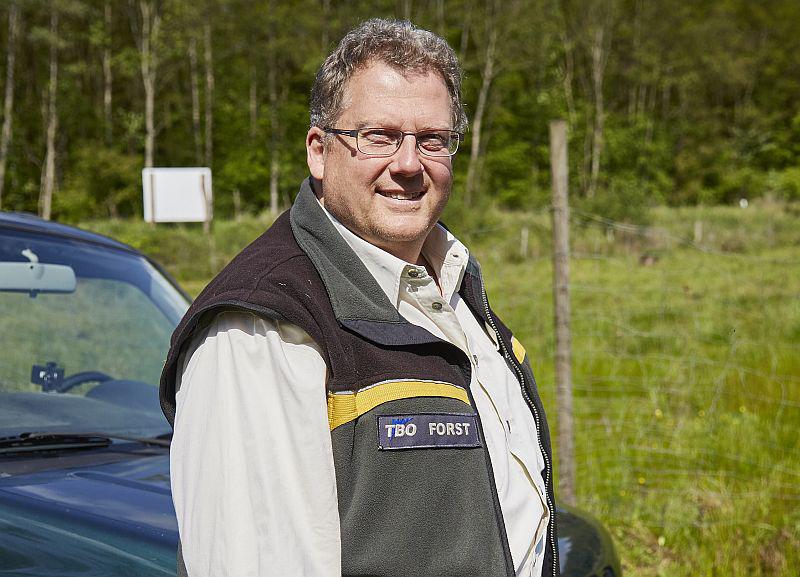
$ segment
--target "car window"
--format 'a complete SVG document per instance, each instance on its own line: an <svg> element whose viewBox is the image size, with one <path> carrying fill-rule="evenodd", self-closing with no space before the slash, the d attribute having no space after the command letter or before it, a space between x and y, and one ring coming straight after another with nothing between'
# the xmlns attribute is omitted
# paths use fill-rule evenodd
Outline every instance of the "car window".
<svg viewBox="0 0 800 577"><path fill-rule="evenodd" d="M0 293L0 309L7 311L1 323L0 348L3 352L0 367L3 389L34 392L43 390L41 386L30 382L32 365L53 362L70 374L88 371L98 371L120 379L157 383L166 348L173 326L142 291L130 284L119 280L79 278L73 294L41 294L33 298L25 294ZM79 394L85 391L85 387L71 390L69 394Z"/></svg>
<svg viewBox="0 0 800 577"><path fill-rule="evenodd" d="M20 280L13 283L15 290L0 290L0 435L31 431L99 431L151 436L169 430L158 404L158 382L172 332L189 303L145 258L135 254L60 238L51 238L25 233L0 231L0 263L25 263L67 266L74 272L76 280L72 291L20 290ZM18 266L0 270L17 270Z"/></svg>

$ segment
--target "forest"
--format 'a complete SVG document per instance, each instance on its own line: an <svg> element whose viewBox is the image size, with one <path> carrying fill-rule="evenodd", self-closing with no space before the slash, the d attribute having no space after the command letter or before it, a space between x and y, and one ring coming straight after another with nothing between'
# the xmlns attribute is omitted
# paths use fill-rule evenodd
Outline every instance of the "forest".
<svg viewBox="0 0 800 577"><path fill-rule="evenodd" d="M375 16L408 19L445 37L458 54L465 72L464 93L470 124L466 140L455 161L455 202L466 210L490 205L511 209L536 209L549 205L548 123L555 118L569 121L570 192L576 207L619 220L643 221L650 206L735 204L743 198L800 199L800 1L702 0L426 0L1 0L0 13L2 128L0 135L0 207L70 222L97 218L142 217L141 169L152 166L209 166L214 174L215 214L223 218L286 209L307 171L303 143L308 124L308 95L316 69L345 32L363 19Z"/></svg>

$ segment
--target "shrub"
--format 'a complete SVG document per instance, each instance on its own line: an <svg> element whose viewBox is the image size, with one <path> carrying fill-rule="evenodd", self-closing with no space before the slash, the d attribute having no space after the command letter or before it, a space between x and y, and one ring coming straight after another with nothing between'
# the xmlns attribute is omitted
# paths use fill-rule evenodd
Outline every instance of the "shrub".
<svg viewBox="0 0 800 577"><path fill-rule="evenodd" d="M142 215L141 168L141 158L137 155L125 154L103 146L87 145L77 150L70 172L66 175L63 188L55 193L53 199L53 214L55 219L73 223L86 218L127 217Z"/></svg>

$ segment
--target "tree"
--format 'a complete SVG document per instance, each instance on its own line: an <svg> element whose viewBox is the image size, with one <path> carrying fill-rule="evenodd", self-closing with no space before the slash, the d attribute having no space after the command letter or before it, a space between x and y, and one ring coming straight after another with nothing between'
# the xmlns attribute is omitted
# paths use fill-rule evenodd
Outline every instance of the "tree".
<svg viewBox="0 0 800 577"><path fill-rule="evenodd" d="M16 1L12 0L9 5L6 68L5 96L3 110L3 123L0 135L0 208L2 208L2 203L5 180L8 151L12 136L14 91L15 84L14 79L16 49L19 24L19 14Z"/></svg>
<svg viewBox="0 0 800 577"><path fill-rule="evenodd" d="M300 144L307 127L307 103L314 72L345 31L370 16L401 17L410 14L416 25L441 32L458 52L465 70L464 98L471 123L470 138L454 160L457 187L474 207L490 198L506 207L521 208L547 202L547 123L560 116L570 120L570 166L585 209L624 217L622 209L654 200L672 203L720 202L763 194L790 195L800 157L798 109L800 97L800 4L795 0L772 0L768 5L740 0L714 0L707 2L624 0L435 0L429 3L400 0L294 0L126 0L8 0L0 3L3 93L0 105L0 198L5 209L34 211L50 197L52 218L85 214L137 214L140 200L104 169L83 174L103 149L105 166L130 165L138 155L141 165L213 164L218 212L281 210L307 172ZM80 196L78 184L91 182L92 195ZM55 36L51 34L52 11L57 10ZM92 197L106 189L109 202Z"/></svg>
<svg viewBox="0 0 800 577"><path fill-rule="evenodd" d="M142 82L145 93L145 167L153 167L156 141L156 131L154 118L156 81L158 66L158 52L161 23L161 5L159 0L139 0L134 5L134 0L130 0L131 5L130 16L130 21L137 47L140 54L140 66Z"/></svg>
<svg viewBox="0 0 800 577"><path fill-rule="evenodd" d="M269 185L270 211L273 216L277 216L279 209L279 186L280 170L278 141L279 137L280 123L278 114L277 57L275 22L273 17L267 26L268 64L268 85L270 120L270 181ZM275 7L273 0L268 2L268 11L272 15Z"/></svg>
<svg viewBox="0 0 800 577"><path fill-rule="evenodd" d="M39 201L39 213L44 219L49 220L51 215L53 193L55 188L55 173L56 155L55 142L58 123L57 105L58 85L58 58L59 38L58 34L59 14L59 7L55 3L50 5L49 54L49 78L47 94L46 117L46 153L42 171Z"/></svg>
<svg viewBox="0 0 800 577"><path fill-rule="evenodd" d="M204 61L206 81L205 108L205 165L211 167L213 163L213 117L214 87L215 83L214 74L214 68L211 37L211 26L207 18L203 26L204 52Z"/></svg>
<svg viewBox="0 0 800 577"><path fill-rule="evenodd" d="M594 99L594 117L592 135L591 173L586 197L593 198L597 191L604 140L605 116L604 83L605 72L608 58L608 39L610 35L608 21L602 17L592 31L591 51L592 73L592 84Z"/></svg>
<svg viewBox="0 0 800 577"><path fill-rule="evenodd" d="M195 151L195 162L198 166L202 164L203 155L202 151L203 147L203 139L201 131L200 97L196 38L193 33L189 41L188 53L190 66L190 75L192 122L192 129Z"/></svg>
<svg viewBox="0 0 800 577"><path fill-rule="evenodd" d="M497 9L496 2L492 2L487 8L488 14L486 20L487 39L481 78L481 84L474 116L472 120L472 138L464 199L466 206L471 205L476 186L477 175L484 116L489 92L495 73L495 54L498 30L496 24L496 13Z"/></svg>
<svg viewBox="0 0 800 577"><path fill-rule="evenodd" d="M113 133L112 102L113 75L112 68L112 50L111 46L113 19L112 8L110 0L105 0L104 9L104 14L103 57L102 55L104 85L103 96L103 114L105 133L105 141L107 145L111 145Z"/></svg>

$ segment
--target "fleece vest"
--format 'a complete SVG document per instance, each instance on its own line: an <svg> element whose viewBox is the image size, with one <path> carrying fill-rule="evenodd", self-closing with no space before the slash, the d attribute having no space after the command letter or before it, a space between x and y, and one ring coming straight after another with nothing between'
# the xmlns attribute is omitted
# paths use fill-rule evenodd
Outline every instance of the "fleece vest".
<svg viewBox="0 0 800 577"><path fill-rule="evenodd" d="M404 577L460 577L515 576L488 451L470 390L471 366L464 352L403 318L318 205L310 183L306 179L291 210L231 261L195 300L173 334L160 385L161 407L171 424L174 420L178 358L195 331L224 310L244 310L272 319L288 321L304 329L320 347L328 369L327 394L340 519L343 576ZM544 412L525 350L490 309L478 262L471 257L459 293L478 318L493 328L506 361L517 376L525 400L536 419L545 466L542 475L546 482L550 514L543 575L555 577L558 573L550 440ZM282 386L269 383L256 383L252 386Z"/></svg>

